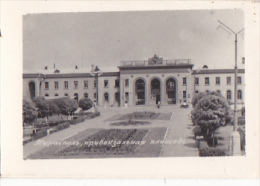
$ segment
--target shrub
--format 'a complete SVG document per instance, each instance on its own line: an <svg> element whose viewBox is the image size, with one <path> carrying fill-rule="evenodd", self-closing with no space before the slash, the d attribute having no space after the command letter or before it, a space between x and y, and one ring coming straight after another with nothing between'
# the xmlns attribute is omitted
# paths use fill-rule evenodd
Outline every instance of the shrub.
<svg viewBox="0 0 260 186"><path fill-rule="evenodd" d="M31 124L36 120L37 116L37 111L34 104L30 102L25 100L24 98L23 101L23 123L26 123Z"/></svg>
<svg viewBox="0 0 260 186"><path fill-rule="evenodd" d="M67 116L73 112L77 109L77 101L68 97L61 97L63 98L58 98L53 100L55 104L56 104L59 109L59 113L60 113Z"/></svg>
<svg viewBox="0 0 260 186"><path fill-rule="evenodd" d="M77 124L84 121L85 119L85 117L83 116L77 116L79 117L74 117L75 119L69 121L70 124Z"/></svg>
<svg viewBox="0 0 260 186"><path fill-rule="evenodd" d="M90 119L100 116L100 112L94 112L96 113L91 113L89 114L84 118L89 119Z"/></svg>
<svg viewBox="0 0 260 186"><path fill-rule="evenodd" d="M36 140L45 136L47 136L47 132L48 128L43 128L45 129L41 129L41 130L37 132L32 134L33 141L34 140Z"/></svg>
<svg viewBox="0 0 260 186"><path fill-rule="evenodd" d="M226 152L220 149L210 148L203 148L205 149L200 149L199 154L201 157L214 156L227 156L227 154L225 153Z"/></svg>
<svg viewBox="0 0 260 186"><path fill-rule="evenodd" d="M93 104L92 100L88 98L83 98L79 100L78 106L81 108L83 109L81 110L87 110L91 108L92 108Z"/></svg>
<svg viewBox="0 0 260 186"><path fill-rule="evenodd" d="M70 124L67 122L63 123L61 123L56 126L56 131L59 131L64 129L70 127Z"/></svg>

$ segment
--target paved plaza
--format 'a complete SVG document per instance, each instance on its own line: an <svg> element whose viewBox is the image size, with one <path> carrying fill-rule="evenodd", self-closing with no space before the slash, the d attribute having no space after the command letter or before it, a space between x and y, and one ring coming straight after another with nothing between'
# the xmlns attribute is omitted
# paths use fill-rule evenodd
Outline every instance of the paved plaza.
<svg viewBox="0 0 260 186"><path fill-rule="evenodd" d="M163 106L159 109L153 106L123 107L124 108L112 107L107 108L103 107L97 107L101 114L100 116L83 122L76 125L72 125L68 128L24 145L24 158L29 160L32 156L37 159L37 156L44 155L45 152L53 151L53 152L57 151L62 147L56 146L48 147L44 145L38 145L43 141L47 143L56 142L61 142L81 135L82 131L86 131L83 136L90 135L102 129L148 129L148 134L143 139L148 144L145 146L139 146L138 153L134 156L139 157L193 157L198 156L198 151L196 147L194 137L192 133L192 125L190 115L191 108L181 108L175 105L173 106ZM171 115L167 121L159 118L155 120L144 120L151 123L148 125L138 125L116 126L110 124L116 121L110 121L110 118L113 117L135 112L141 112L145 111ZM163 143L167 141L172 143ZM157 150L157 154L153 152Z"/></svg>

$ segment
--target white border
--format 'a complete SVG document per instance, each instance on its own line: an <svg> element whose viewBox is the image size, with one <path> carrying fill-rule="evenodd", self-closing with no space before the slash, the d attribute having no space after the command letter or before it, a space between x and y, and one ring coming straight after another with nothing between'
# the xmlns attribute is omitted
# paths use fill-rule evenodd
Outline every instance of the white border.
<svg viewBox="0 0 260 186"><path fill-rule="evenodd" d="M138 2L119 2L113 1L109 2L75 1L60 1L20 2L2 1L1 12L2 39L1 72L1 103L2 111L1 115L2 131L2 176L7 177L57 177L120 178L255 178L259 177L259 86L259 4L251 2L218 2L214 1L206 2L170 2L166 1L158 2L154 1L150 2L146 1ZM245 26L246 30L245 39L246 75L246 95L245 99L246 105L246 134L247 138L246 157L198 158L160 158L120 159L88 159L66 160L28 160L24 161L22 157L22 119L21 115L22 107L22 21L22 15L30 13L76 12L112 11L147 10L202 9L235 9L243 9L245 13Z"/></svg>

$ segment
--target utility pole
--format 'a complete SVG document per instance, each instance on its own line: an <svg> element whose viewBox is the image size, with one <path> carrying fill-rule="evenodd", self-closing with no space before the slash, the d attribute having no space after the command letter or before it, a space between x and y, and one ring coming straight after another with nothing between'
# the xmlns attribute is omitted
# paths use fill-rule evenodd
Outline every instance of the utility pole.
<svg viewBox="0 0 260 186"><path fill-rule="evenodd" d="M233 131L230 136L229 153L234 156L235 155L241 155L240 139L240 135L238 131L237 130L238 126L237 117L237 70L237 35L243 31L244 29L244 28L242 29L238 32L236 32L231 29L226 25L220 21L218 20L219 23L234 34L235 36L235 71L234 92L234 126Z"/></svg>

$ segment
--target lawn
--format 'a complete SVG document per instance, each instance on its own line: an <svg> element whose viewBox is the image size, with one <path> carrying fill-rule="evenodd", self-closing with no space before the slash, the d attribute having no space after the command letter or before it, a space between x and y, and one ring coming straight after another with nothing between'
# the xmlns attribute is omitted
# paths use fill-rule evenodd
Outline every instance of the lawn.
<svg viewBox="0 0 260 186"><path fill-rule="evenodd" d="M145 112L135 112L122 115L114 115L106 120L107 121L126 120L134 119L139 120L170 120L172 115L172 113L161 113L149 112L143 111Z"/></svg>

